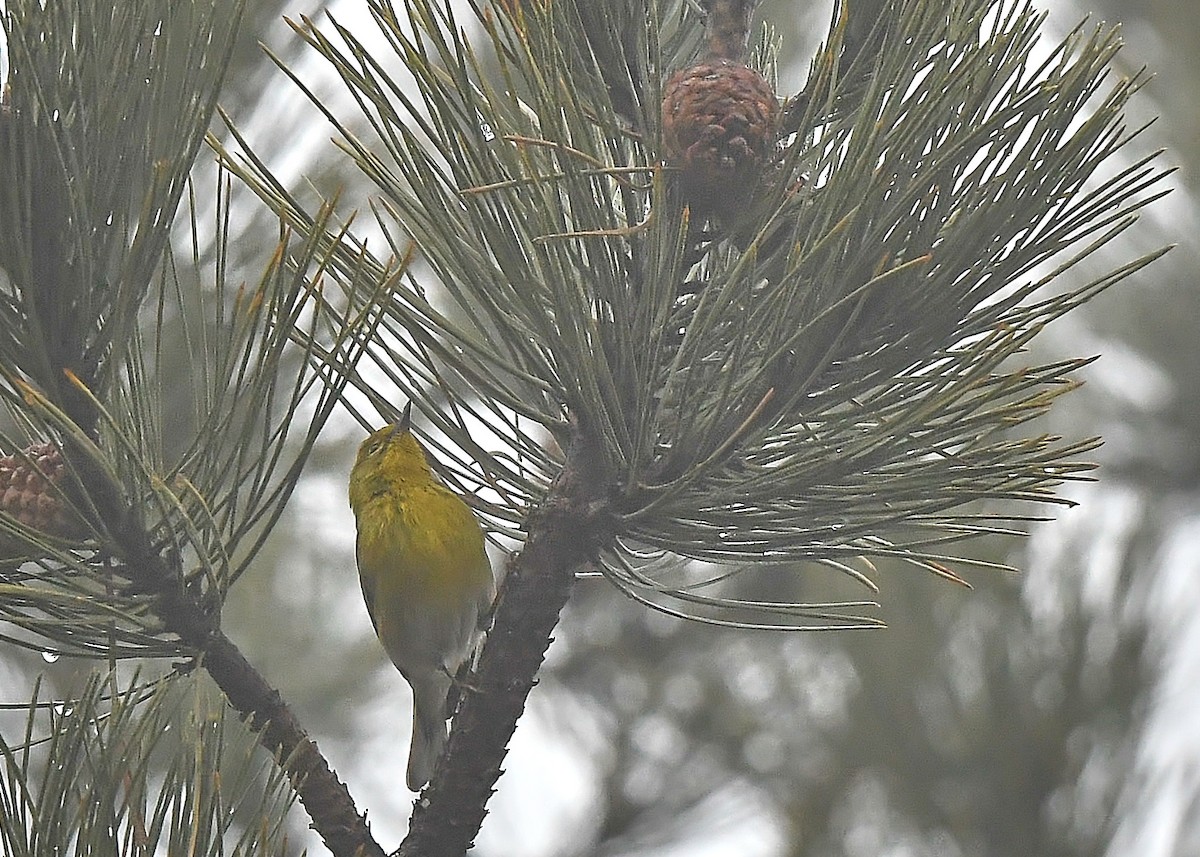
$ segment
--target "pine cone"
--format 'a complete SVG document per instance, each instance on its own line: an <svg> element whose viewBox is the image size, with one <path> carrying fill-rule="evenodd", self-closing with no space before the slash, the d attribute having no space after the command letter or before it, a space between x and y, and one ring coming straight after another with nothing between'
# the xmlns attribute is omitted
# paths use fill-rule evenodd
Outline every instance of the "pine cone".
<svg viewBox="0 0 1200 857"><path fill-rule="evenodd" d="M65 463L58 447L51 443L34 444L24 450L24 456L15 454L0 457L0 508L21 523L51 536L71 538L80 536L83 531L82 523L62 496L61 488L65 475Z"/></svg>
<svg viewBox="0 0 1200 857"><path fill-rule="evenodd" d="M691 205L703 213L711 212L728 217L749 200L762 169L774 148L778 107L773 90L760 74L744 65L723 58L699 63L676 73L666 83L662 108L663 137L667 162L681 169L686 197Z"/></svg>

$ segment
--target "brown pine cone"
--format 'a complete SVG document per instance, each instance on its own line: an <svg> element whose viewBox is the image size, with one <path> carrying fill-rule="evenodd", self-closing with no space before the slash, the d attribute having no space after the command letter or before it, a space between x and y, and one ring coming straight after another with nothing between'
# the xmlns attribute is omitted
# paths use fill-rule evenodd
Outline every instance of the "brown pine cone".
<svg viewBox="0 0 1200 857"><path fill-rule="evenodd" d="M65 474L65 463L58 447L51 443L34 444L24 450L24 456L16 454L0 457L0 508L21 523L49 535L65 538L78 537L83 531L82 523L60 493Z"/></svg>
<svg viewBox="0 0 1200 857"><path fill-rule="evenodd" d="M774 147L778 106L773 90L760 74L744 65L723 58L695 64L674 74L665 84L662 108L663 137L667 163L681 169L687 201L701 213L714 213L721 217L730 217L751 198L759 176Z"/></svg>

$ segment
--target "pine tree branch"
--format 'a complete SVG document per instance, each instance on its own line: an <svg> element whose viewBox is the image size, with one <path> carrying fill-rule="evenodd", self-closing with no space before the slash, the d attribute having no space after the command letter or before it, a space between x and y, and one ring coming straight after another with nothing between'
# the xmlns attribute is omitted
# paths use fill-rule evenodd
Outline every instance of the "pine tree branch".
<svg viewBox="0 0 1200 857"><path fill-rule="evenodd" d="M237 711L249 719L263 746L279 759L312 820L312 824L333 854L342 857L381 855L385 852L371 836L364 816L357 813L352 798L282 697L249 662L220 628L215 614L204 609L185 585L180 563L167 561L151 546L150 537L121 499L121 492L77 445L67 447L66 455L85 492L91 498L114 545L120 549L121 562L114 573L131 581L130 589L154 597L154 611L169 633L176 635L185 648L192 650Z"/></svg>
<svg viewBox="0 0 1200 857"><path fill-rule="evenodd" d="M461 704L454 718L447 752L429 785L415 805L409 832L398 853L402 857L461 857L471 845L484 819L486 804L501 773L501 765L559 617L573 589L575 571L612 540L605 471L599 457L597 440L578 431L575 425L575 439L568 450L566 464L541 508L530 517L528 536L521 552L512 559L499 593L493 622L476 669L465 680Z"/></svg>
<svg viewBox="0 0 1200 857"><path fill-rule="evenodd" d="M307 733L281 696L245 658L233 642L222 631L216 630L209 635L202 656L202 664L225 694L230 704L250 720L252 727L260 730L260 740L263 746L278 757L312 822L312 826L335 857L381 857L385 852L372 836L364 814L359 814L345 784L337 777L315 742Z"/></svg>
<svg viewBox="0 0 1200 857"><path fill-rule="evenodd" d="M69 491L90 531L54 553L37 587L14 575L4 616L91 658L146 654L197 657L286 772L325 843L335 855L383 855L345 789L286 703L219 627L219 606L237 572L231 569L231 555L253 556L292 490L314 439L342 389L300 372L290 390L277 385L280 365L297 331L347 356L372 324L315 329L328 320L320 299L321 264L312 245L294 247L283 238L259 285L223 324L224 272L218 264L216 294L219 331L204 353L207 408L195 442L172 473L161 468L161 391L145 378L159 368L140 347L147 297L176 273L169 245L171 224L211 116L242 8L241 1L180 4L157 0L106 6L78 0L46 4L23 0L4 13L4 37L11 54L12 100L0 113L0 165L7 170L0 186L0 358L5 385L0 393L22 425L59 438L73 486ZM298 454L281 469L292 417L314 384L322 391ZM178 495L164 485L164 475L183 487ZM284 418L273 412L284 389ZM63 578L75 578L76 592L60 585ZM58 597L74 602L70 610L58 609ZM37 534L21 533L27 544L38 545ZM162 337L162 303L155 336ZM301 327L302 312L315 328ZM184 556L197 562L185 572Z"/></svg>
<svg viewBox="0 0 1200 857"><path fill-rule="evenodd" d="M86 579L104 574L104 597L95 599L93 612L81 611L63 632L67 646L90 655L123 656L123 651L87 638L103 638L112 614L124 617L125 610L141 635L136 645L152 640L161 647L153 653L198 658L237 711L249 719L264 747L278 759L322 838L335 855L383 855L348 793L286 703L220 629L218 608L226 588L202 572L223 561L206 554L205 536L196 528L197 515L186 510L195 498L153 490L162 479L153 473L124 425L79 377L67 372L64 384L99 417L103 447L72 419L55 390L46 395L18 377L6 378L18 392L29 417L41 420L44 429L59 436L78 509L84 510L98 561L74 560ZM235 450L239 471L219 481L241 483L249 473L259 496L238 506L244 530L258 514L272 517L290 494L312 440L334 405L343 385L321 383L322 397L314 410L303 449L281 479L273 478L286 432L256 422L263 415L251 408L249 429L256 457ZM313 245L293 249L294 270L273 263L289 249L284 240L264 280L283 294L260 290L257 305L287 326L266 325L266 343L282 345L293 335L294 313L307 304L304 272L312 258ZM354 352L357 338L368 339L374 324L366 317L338 329L334 345L343 357ZM253 373L234 372L246 385L261 374L276 376L278 352L273 349ZM314 379L301 372L292 386L290 414ZM182 554L192 549L200 553L201 573L188 576L183 570ZM210 432L207 439L217 473L224 473L219 454L225 439ZM227 555L243 532L239 528L214 549ZM132 474L119 474L116 462L131 453L136 463ZM43 611L52 612L53 590L47 589L38 605ZM254 427L270 440L261 451ZM207 487L203 466L191 471Z"/></svg>

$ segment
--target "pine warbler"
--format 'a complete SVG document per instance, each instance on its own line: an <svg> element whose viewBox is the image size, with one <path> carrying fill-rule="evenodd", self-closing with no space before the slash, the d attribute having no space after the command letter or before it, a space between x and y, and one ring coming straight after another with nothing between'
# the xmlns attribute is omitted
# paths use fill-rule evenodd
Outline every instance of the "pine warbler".
<svg viewBox="0 0 1200 857"><path fill-rule="evenodd" d="M416 792L427 783L446 742L447 698L455 672L471 653L479 637L481 621L495 597L495 585L479 522L465 502L435 479L422 448L410 432L411 402L398 423L380 428L361 443L350 477L348 497L357 522L356 555L363 595L374 627L389 657L413 689L414 722L406 779L408 787Z"/></svg>

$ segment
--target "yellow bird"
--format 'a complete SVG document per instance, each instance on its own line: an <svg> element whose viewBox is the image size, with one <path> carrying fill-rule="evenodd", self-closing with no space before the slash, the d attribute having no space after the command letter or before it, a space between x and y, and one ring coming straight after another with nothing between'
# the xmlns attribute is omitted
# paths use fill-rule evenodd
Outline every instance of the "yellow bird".
<svg viewBox="0 0 1200 857"><path fill-rule="evenodd" d="M350 475L349 500L357 522L356 556L363 596L374 628L392 662L413 688L414 722L406 778L408 787L416 792L428 782L446 741L447 699L454 673L470 655L481 633L481 624L495 596L495 584L480 524L465 502L434 478L423 449L410 432L411 402L398 423L378 429L362 442Z"/></svg>

